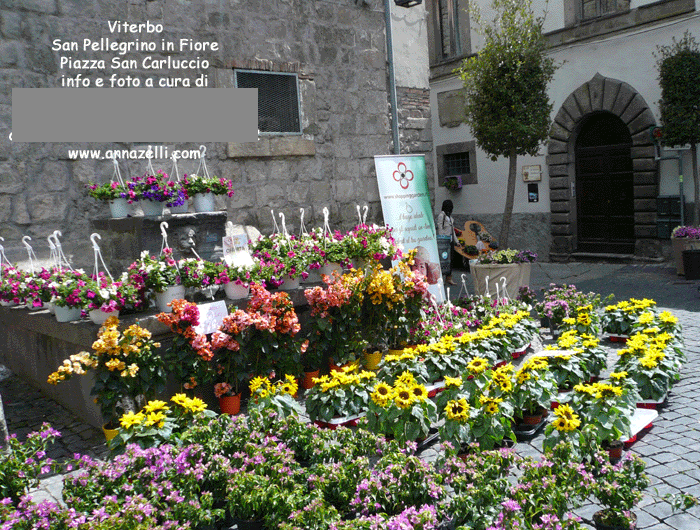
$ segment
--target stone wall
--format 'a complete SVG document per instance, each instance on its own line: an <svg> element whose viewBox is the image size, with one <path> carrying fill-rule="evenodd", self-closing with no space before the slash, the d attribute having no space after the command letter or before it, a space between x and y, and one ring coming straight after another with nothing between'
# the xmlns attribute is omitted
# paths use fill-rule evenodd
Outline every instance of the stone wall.
<svg viewBox="0 0 700 530"><path fill-rule="evenodd" d="M397 87L397 94L399 125L399 138L402 154L425 154L429 190L434 204L434 192L435 180L432 176L434 171L432 152L432 134L430 100L430 94L429 89L402 87Z"/></svg>
<svg viewBox="0 0 700 530"><path fill-rule="evenodd" d="M78 263L92 260L89 239L91 219L107 216L106 208L84 194L84 186L88 181L104 182L112 176L114 166L107 160L69 159L68 149L107 149L140 147L131 143L116 144L12 143L7 140L11 125L11 88L16 87L58 87L60 75L77 72L58 69L59 53L51 50L53 40L110 37L120 40L147 39L148 35L116 35L109 32L107 21L151 22L164 24L163 39L187 38L219 42L221 51L199 54L212 62L207 72L212 86L233 87L233 67L298 73L303 135L263 137L255 144L206 143L209 173L233 179L236 192L233 198L218 201L233 222L257 226L265 234L272 229L271 209L285 213L290 230L298 230L299 208L305 208L306 227L321 225L323 206L330 207L332 227L346 229L356 221L355 203L370 205L369 220L382 222L373 156L392 152L388 105L383 5L379 2L299 0L245 0L225 2L158 0L17 0L0 2L0 233L11 260L19 260L27 255L19 241L24 234L32 237L39 257L49 252L44 237L57 228L63 232L64 249ZM409 89L402 91L401 108L402 132L407 152L432 152L427 89L414 93ZM122 160L120 169L125 178L146 172L145 160ZM188 160L180 163L179 174L195 172L197 163ZM111 58L114 54L75 52L82 58ZM170 160L154 160L154 167L171 172ZM86 72L85 76L108 78L112 71ZM171 150L198 148L199 144L167 145ZM144 78L154 73L134 70L133 76ZM157 72L164 77L173 72Z"/></svg>

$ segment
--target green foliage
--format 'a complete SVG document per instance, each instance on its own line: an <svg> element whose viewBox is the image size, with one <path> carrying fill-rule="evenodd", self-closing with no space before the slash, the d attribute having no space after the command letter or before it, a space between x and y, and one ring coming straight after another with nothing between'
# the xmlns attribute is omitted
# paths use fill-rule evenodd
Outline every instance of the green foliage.
<svg viewBox="0 0 700 530"><path fill-rule="evenodd" d="M668 146L700 143L700 69L700 48L692 35L686 31L680 40L672 39L672 44L667 46L658 46L656 56L661 90L661 98L659 102L663 127L663 134L661 141Z"/></svg>
<svg viewBox="0 0 700 530"><path fill-rule="evenodd" d="M484 25L479 12L470 5L474 18L483 31L485 42L478 54L465 60L457 73L464 83L466 99L465 104L465 121L471 127L479 147L491 155L493 160L498 156L509 156L513 150L518 155L537 155L540 143L548 137L552 107L547 92L547 86L553 77L556 67L552 58L546 55L546 43L543 37L544 18L534 16L531 0L492 0L491 6L497 14L492 25Z"/></svg>

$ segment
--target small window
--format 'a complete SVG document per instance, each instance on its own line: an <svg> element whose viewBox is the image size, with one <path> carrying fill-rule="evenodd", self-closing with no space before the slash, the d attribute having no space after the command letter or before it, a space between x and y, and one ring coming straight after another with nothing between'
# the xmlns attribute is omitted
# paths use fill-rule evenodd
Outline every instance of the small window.
<svg viewBox="0 0 700 530"><path fill-rule="evenodd" d="M300 106L297 74L242 70L235 70L235 83L237 88L258 88L258 127L261 134L301 134Z"/></svg>
<svg viewBox="0 0 700 530"><path fill-rule="evenodd" d="M475 145L475 141L470 141L436 146L436 166L438 178L438 184L444 187L446 178L459 176L461 184L466 185L478 183L477 176Z"/></svg>
<svg viewBox="0 0 700 530"><path fill-rule="evenodd" d="M580 11L582 20L588 20L604 16L627 11L629 10L630 0L580 0Z"/></svg>
<svg viewBox="0 0 700 530"><path fill-rule="evenodd" d="M458 153L444 155L444 160L445 176L450 176L465 175L470 173L469 158L469 152L460 152Z"/></svg>

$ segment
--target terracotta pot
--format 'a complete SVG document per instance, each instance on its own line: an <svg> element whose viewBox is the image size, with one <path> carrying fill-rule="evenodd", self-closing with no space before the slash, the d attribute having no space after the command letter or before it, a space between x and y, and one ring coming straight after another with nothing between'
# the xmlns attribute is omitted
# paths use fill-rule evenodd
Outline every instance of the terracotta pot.
<svg viewBox="0 0 700 530"><path fill-rule="evenodd" d="M541 412L535 414L531 414L523 411L522 420L522 424L529 425L535 425L539 424L543 416Z"/></svg>
<svg viewBox="0 0 700 530"><path fill-rule="evenodd" d="M240 405L241 393L233 396L223 396L219 397L219 401L220 409L223 414L235 415L240 412Z"/></svg>
<svg viewBox="0 0 700 530"><path fill-rule="evenodd" d="M636 528L637 518L635 513L631 513L632 522L631 522L630 526L623 526L609 525L602 522L602 519L606 511L607 510L601 510L594 513L593 516L593 520L596 530L635 530Z"/></svg>
<svg viewBox="0 0 700 530"><path fill-rule="evenodd" d="M314 386L313 379L319 377L320 370L316 370L314 371L308 371L304 372L304 377L301 386L305 389L310 389Z"/></svg>
<svg viewBox="0 0 700 530"><path fill-rule="evenodd" d="M610 442L604 445L604 449L608 452L610 461L615 462L617 461L622 457L622 453L624 445L622 441L616 440L618 441Z"/></svg>

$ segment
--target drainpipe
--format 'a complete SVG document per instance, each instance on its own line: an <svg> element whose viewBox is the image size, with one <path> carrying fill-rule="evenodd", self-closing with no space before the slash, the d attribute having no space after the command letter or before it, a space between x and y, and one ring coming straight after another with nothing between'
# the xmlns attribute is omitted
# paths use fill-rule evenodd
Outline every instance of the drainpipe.
<svg viewBox="0 0 700 530"><path fill-rule="evenodd" d="M387 54L389 73L389 92L391 108L391 112L392 132L394 148L394 154L400 154L399 133L398 120L396 87L394 68L394 61L391 18L391 9L390 0L384 0L385 16Z"/></svg>

